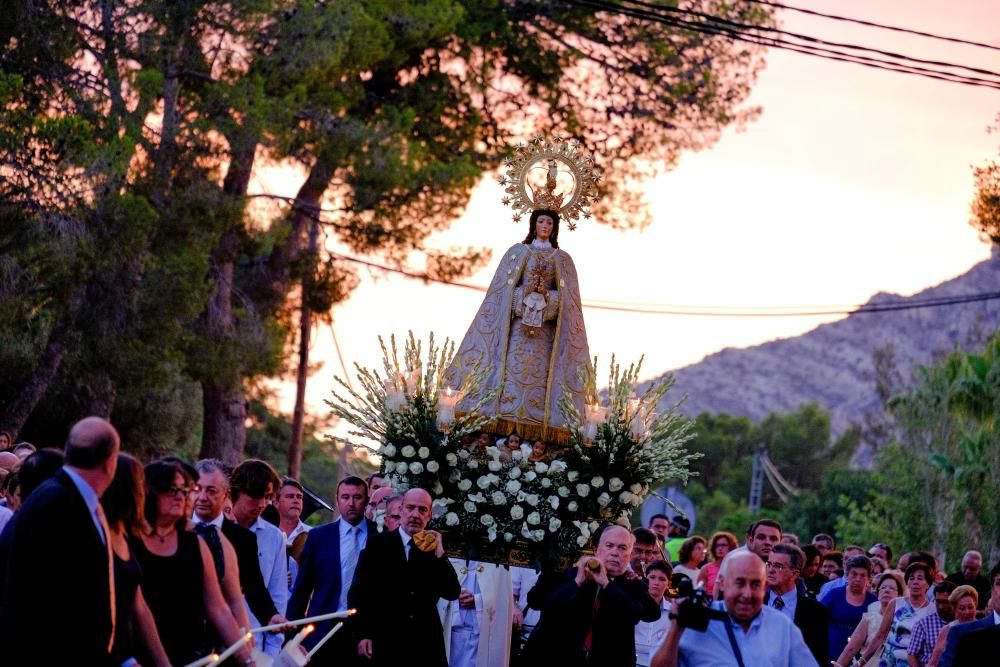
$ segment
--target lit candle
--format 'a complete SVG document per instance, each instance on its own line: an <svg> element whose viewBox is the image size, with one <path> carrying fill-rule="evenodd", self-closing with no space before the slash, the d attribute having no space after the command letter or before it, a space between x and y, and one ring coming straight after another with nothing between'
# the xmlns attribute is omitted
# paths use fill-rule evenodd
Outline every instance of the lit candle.
<svg viewBox="0 0 1000 667"><path fill-rule="evenodd" d="M299 646L306 636L315 630L315 626L311 624L304 626L304 628L284 645L283 650L292 653Z"/></svg>
<svg viewBox="0 0 1000 667"><path fill-rule="evenodd" d="M402 390L397 388L397 382L400 378L400 374L396 374L396 380L387 379L384 385L386 395L385 404L387 410L391 412L399 412L406 404L405 394Z"/></svg>
<svg viewBox="0 0 1000 667"><path fill-rule="evenodd" d="M439 392L437 408L437 426L442 432L447 432L455 418L455 408L461 397L460 394L448 386L443 389Z"/></svg>
<svg viewBox="0 0 1000 667"><path fill-rule="evenodd" d="M248 632L231 645L222 653L217 656L216 660L208 664L218 664L223 662L237 652L253 638L253 634Z"/></svg>
<svg viewBox="0 0 1000 667"><path fill-rule="evenodd" d="M199 659L184 666L185 667L204 667L211 664L216 663L219 659L219 655L215 653L208 654L209 655Z"/></svg>
<svg viewBox="0 0 1000 667"><path fill-rule="evenodd" d="M642 411L640 402L633 391L627 402L627 412L626 414L629 419L630 435L633 439L638 440L642 438L646 431L646 426Z"/></svg>
<svg viewBox="0 0 1000 667"><path fill-rule="evenodd" d="M343 621L335 625L332 630L319 641L308 654L308 659L312 659L314 655L318 652L325 643L331 639L334 634L336 634L343 625Z"/></svg>
<svg viewBox="0 0 1000 667"><path fill-rule="evenodd" d="M583 432L584 439L587 443L591 443L596 438L598 427L605 420L608 409L597 404L589 404L585 406L585 422Z"/></svg>

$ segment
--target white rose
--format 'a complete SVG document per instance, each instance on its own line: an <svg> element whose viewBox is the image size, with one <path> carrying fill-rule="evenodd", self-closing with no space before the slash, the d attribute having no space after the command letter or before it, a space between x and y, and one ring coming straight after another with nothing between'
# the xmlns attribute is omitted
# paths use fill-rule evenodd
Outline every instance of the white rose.
<svg viewBox="0 0 1000 667"><path fill-rule="evenodd" d="M463 479L457 483L458 488L462 491L468 491L472 486L472 481L468 479Z"/></svg>
<svg viewBox="0 0 1000 667"><path fill-rule="evenodd" d="M578 508L578 503L575 501L570 501L567 506L567 509L572 512L576 512Z"/></svg>
<svg viewBox="0 0 1000 667"><path fill-rule="evenodd" d="M635 483L631 485L630 484L629 490L634 494L640 494L642 491L642 485L639 483Z"/></svg>
<svg viewBox="0 0 1000 667"><path fill-rule="evenodd" d="M537 529L539 530L535 530L531 533L533 541L540 542L544 540L545 534L543 530Z"/></svg>
<svg viewBox="0 0 1000 667"><path fill-rule="evenodd" d="M542 477L541 483L540 481L542 487L545 488L550 488L552 484L551 480L547 477L543 478Z"/></svg>
<svg viewBox="0 0 1000 667"><path fill-rule="evenodd" d="M458 462L458 457L453 453L448 453L446 456L447 463L451 466L456 466Z"/></svg>
<svg viewBox="0 0 1000 667"><path fill-rule="evenodd" d="M597 499L598 505L601 507L605 507L611 502L611 498L606 492L602 492Z"/></svg>
<svg viewBox="0 0 1000 667"><path fill-rule="evenodd" d="M541 521L541 515L537 512L532 512L528 515L526 520L528 524L533 525L538 525Z"/></svg>
<svg viewBox="0 0 1000 667"><path fill-rule="evenodd" d="M489 470L494 472L498 472L502 469L502 464L497 460L492 460L488 462L488 466Z"/></svg>
<svg viewBox="0 0 1000 667"><path fill-rule="evenodd" d="M604 481L603 477L599 476L594 476L591 481L591 485L595 488L599 488L604 485Z"/></svg>
<svg viewBox="0 0 1000 667"><path fill-rule="evenodd" d="M510 510L511 518L515 520L519 520L523 518L524 514L523 508L519 505L513 505Z"/></svg>
<svg viewBox="0 0 1000 667"><path fill-rule="evenodd" d="M436 482L433 488L432 487L432 491L435 495L443 493L444 488L440 482Z"/></svg>
<svg viewBox="0 0 1000 667"><path fill-rule="evenodd" d="M477 503L485 503L486 499L481 493L477 493L469 496L468 495L468 499L473 501Z"/></svg>
<svg viewBox="0 0 1000 667"><path fill-rule="evenodd" d="M488 539L491 542L495 541L497 534L496 526L492 524L489 528L487 533Z"/></svg>
<svg viewBox="0 0 1000 667"><path fill-rule="evenodd" d="M470 513L474 513L478 510L476 504L471 501L465 501L463 506L466 511Z"/></svg>
<svg viewBox="0 0 1000 667"><path fill-rule="evenodd" d="M474 470L478 468L478 462L474 460L469 460L467 463L467 467Z"/></svg>
<svg viewBox="0 0 1000 667"><path fill-rule="evenodd" d="M494 491L491 497L492 500L495 505L504 505L506 502L506 498L504 494L500 491Z"/></svg>
<svg viewBox="0 0 1000 667"><path fill-rule="evenodd" d="M459 525L459 518L457 514L453 512L448 512L445 517L446 525L451 526Z"/></svg>
<svg viewBox="0 0 1000 667"><path fill-rule="evenodd" d="M464 459L468 458L470 455L468 451L463 449L458 452L458 457Z"/></svg>
<svg viewBox="0 0 1000 667"><path fill-rule="evenodd" d="M568 497L570 493L570 489L564 486L560 486L557 491L558 495L564 498Z"/></svg>
<svg viewBox="0 0 1000 667"><path fill-rule="evenodd" d="M587 542L587 538L586 538L582 536L578 536L576 540L577 544L581 548L585 546Z"/></svg>
<svg viewBox="0 0 1000 667"><path fill-rule="evenodd" d="M507 475L511 479L516 479L520 477L522 473L521 469L517 467L512 467Z"/></svg>
<svg viewBox="0 0 1000 667"><path fill-rule="evenodd" d="M427 462L426 468L428 472L434 473L438 472L440 467L437 461L432 461Z"/></svg>
<svg viewBox="0 0 1000 667"><path fill-rule="evenodd" d="M549 473L554 474L562 472L567 469L567 465L564 461L556 460L551 462L549 466Z"/></svg>
<svg viewBox="0 0 1000 667"><path fill-rule="evenodd" d="M517 494L517 500L518 502L522 502L526 499L527 495L524 490L520 490Z"/></svg>
<svg viewBox="0 0 1000 667"><path fill-rule="evenodd" d="M623 491L619 496L619 501L624 504L630 504L635 496L629 491Z"/></svg>
<svg viewBox="0 0 1000 667"><path fill-rule="evenodd" d="M499 484L499 478L497 475L490 473L492 474L487 474L486 476L489 481L491 485L495 485Z"/></svg>
<svg viewBox="0 0 1000 667"><path fill-rule="evenodd" d="M534 494L528 494L525 499L527 503L533 507L537 506L539 499L538 495Z"/></svg>
<svg viewBox="0 0 1000 667"><path fill-rule="evenodd" d="M511 542L514 538L513 534L509 532L505 532L503 536L505 541L507 542Z"/></svg>
<svg viewBox="0 0 1000 667"><path fill-rule="evenodd" d="M535 463L534 469L536 473L541 474L545 474L548 469L548 465L545 463L540 461Z"/></svg>
<svg viewBox="0 0 1000 667"><path fill-rule="evenodd" d="M597 531L600 526L600 524L598 521L594 520L595 521L591 521L589 525L591 533L593 533Z"/></svg>
<svg viewBox="0 0 1000 667"><path fill-rule="evenodd" d="M567 480L571 482L575 482L578 478L580 474L576 471L569 471L567 474Z"/></svg>
<svg viewBox="0 0 1000 667"><path fill-rule="evenodd" d="M556 496L549 496L547 499L549 503L553 510L558 509L559 505L559 498Z"/></svg>
<svg viewBox="0 0 1000 667"><path fill-rule="evenodd" d="M610 492L614 493L620 491L624 486L624 482L620 478L614 477L608 482L608 488Z"/></svg>
<svg viewBox="0 0 1000 667"><path fill-rule="evenodd" d="M531 456L532 452L532 446L528 444L522 443L519 448L521 454L523 459L527 459Z"/></svg>
<svg viewBox="0 0 1000 667"><path fill-rule="evenodd" d="M530 482L534 482L536 477L538 477L534 470L529 470L528 472L524 473L524 478Z"/></svg>
<svg viewBox="0 0 1000 667"><path fill-rule="evenodd" d="M396 464L395 469L396 473L401 475L407 473L407 464L404 462L400 462Z"/></svg>
<svg viewBox="0 0 1000 667"><path fill-rule="evenodd" d="M515 461L521 461L522 457L520 450L516 450L511 453L512 460Z"/></svg>
<svg viewBox="0 0 1000 667"><path fill-rule="evenodd" d="M531 531L526 523L522 523L521 532L522 536L527 539L531 539Z"/></svg>
<svg viewBox="0 0 1000 667"><path fill-rule="evenodd" d="M381 450L381 454L385 457L392 458L396 453L396 447L391 444L387 444L382 446Z"/></svg>
<svg viewBox="0 0 1000 667"><path fill-rule="evenodd" d="M517 493L521 488L521 483L516 480L511 480L507 482L506 487L505 487L508 493Z"/></svg>
<svg viewBox="0 0 1000 667"><path fill-rule="evenodd" d="M584 497L588 496L590 489L589 485L583 484L578 484L576 487L577 496Z"/></svg>
<svg viewBox="0 0 1000 667"><path fill-rule="evenodd" d="M402 448L401 453L403 456L408 458L414 456L416 452L415 448L411 445L407 445Z"/></svg>
<svg viewBox="0 0 1000 667"><path fill-rule="evenodd" d="M430 454L429 448L425 447L420 447L417 453L418 453L419 458L424 459L428 458Z"/></svg>
<svg viewBox="0 0 1000 667"><path fill-rule="evenodd" d="M480 489L487 489L489 485L489 480L486 476L482 476L477 479L476 484Z"/></svg>
<svg viewBox="0 0 1000 667"><path fill-rule="evenodd" d="M561 525L561 521L556 517L552 517L549 522L549 532L555 533L560 529Z"/></svg>
<svg viewBox="0 0 1000 667"><path fill-rule="evenodd" d="M480 517L480 521L483 525L488 526L492 525L494 523L494 519L490 514L485 514Z"/></svg>
<svg viewBox="0 0 1000 667"><path fill-rule="evenodd" d="M490 457L495 459L500 457L500 453L499 449L495 446L488 446L485 450L486 454Z"/></svg>

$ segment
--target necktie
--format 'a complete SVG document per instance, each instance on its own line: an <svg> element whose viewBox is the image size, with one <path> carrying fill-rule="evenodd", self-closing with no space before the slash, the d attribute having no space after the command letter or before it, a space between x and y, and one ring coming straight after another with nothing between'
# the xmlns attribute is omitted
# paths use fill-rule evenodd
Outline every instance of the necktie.
<svg viewBox="0 0 1000 667"><path fill-rule="evenodd" d="M591 622L586 635L584 642L585 655L589 655L592 649L593 633L596 622L596 618L600 605L599 590L598 594L595 598L592 610Z"/></svg>
<svg viewBox="0 0 1000 667"><path fill-rule="evenodd" d="M785 607L785 603L783 599L780 595L776 595L773 603L774 609L781 610Z"/></svg>
<svg viewBox="0 0 1000 667"><path fill-rule="evenodd" d="M349 587L353 580L354 575L358 560L357 527L353 526L349 526L345 540L344 558L342 564L342 578L343 586Z"/></svg>
<svg viewBox="0 0 1000 667"><path fill-rule="evenodd" d="M218 579L221 585L224 578L225 565L223 548L216 527L212 524L204 522L199 522L195 527L195 532L204 539L211 552Z"/></svg>
<svg viewBox="0 0 1000 667"><path fill-rule="evenodd" d="M108 523L106 517L99 502L95 512L104 533L104 540L107 556L110 617L110 633L107 646L108 653L111 653L114 644L116 624L116 595L114 575L114 560L112 546L110 541L111 535Z"/></svg>

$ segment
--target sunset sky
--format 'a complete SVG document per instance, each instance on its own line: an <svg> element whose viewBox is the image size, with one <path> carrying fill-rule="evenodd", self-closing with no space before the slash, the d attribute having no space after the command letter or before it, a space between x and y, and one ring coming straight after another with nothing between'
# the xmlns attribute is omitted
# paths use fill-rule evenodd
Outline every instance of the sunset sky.
<svg viewBox="0 0 1000 667"><path fill-rule="evenodd" d="M910 294L953 277L990 255L968 223L973 167L998 156L999 137L985 132L1000 110L1000 91L952 84L771 50L749 103L763 107L762 116L742 133L727 130L717 144L702 152L683 156L678 167L646 184L654 214L652 226L640 232L621 233L591 222L560 234L560 244L576 262L584 301L715 306L818 306L860 304L879 291ZM645 353L645 378L695 362L725 347L743 347L802 333L836 317L728 318L626 314L584 309L591 350L605 365L613 351L626 363ZM461 340L483 294L448 286L429 286L401 276L362 270L362 286L333 312L334 326L346 364L379 365L378 335L413 333ZM996 42L1000 3L983 0L883 0L879 2L798 0L799 6L990 43ZM784 29L1000 71L1000 53L784 12L778 15ZM505 248L524 237L525 223L516 226L500 202L500 189L490 174L477 189L464 216L449 231L433 239L436 246L477 245L494 248L493 262L466 282L486 286ZM307 406L317 415L341 367L333 351L330 327L317 329L313 359L324 363L310 381ZM279 186L262 173L257 186L294 195L295 184ZM294 384L278 385L283 410L291 411Z"/></svg>

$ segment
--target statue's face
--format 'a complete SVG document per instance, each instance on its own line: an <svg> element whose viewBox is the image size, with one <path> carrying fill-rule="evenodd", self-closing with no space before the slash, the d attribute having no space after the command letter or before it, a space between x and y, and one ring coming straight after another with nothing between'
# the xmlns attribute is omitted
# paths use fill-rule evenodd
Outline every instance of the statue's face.
<svg viewBox="0 0 1000 667"><path fill-rule="evenodd" d="M549 241L554 227L554 221L552 217L547 215L541 215L536 219L535 226L535 236L540 241Z"/></svg>

